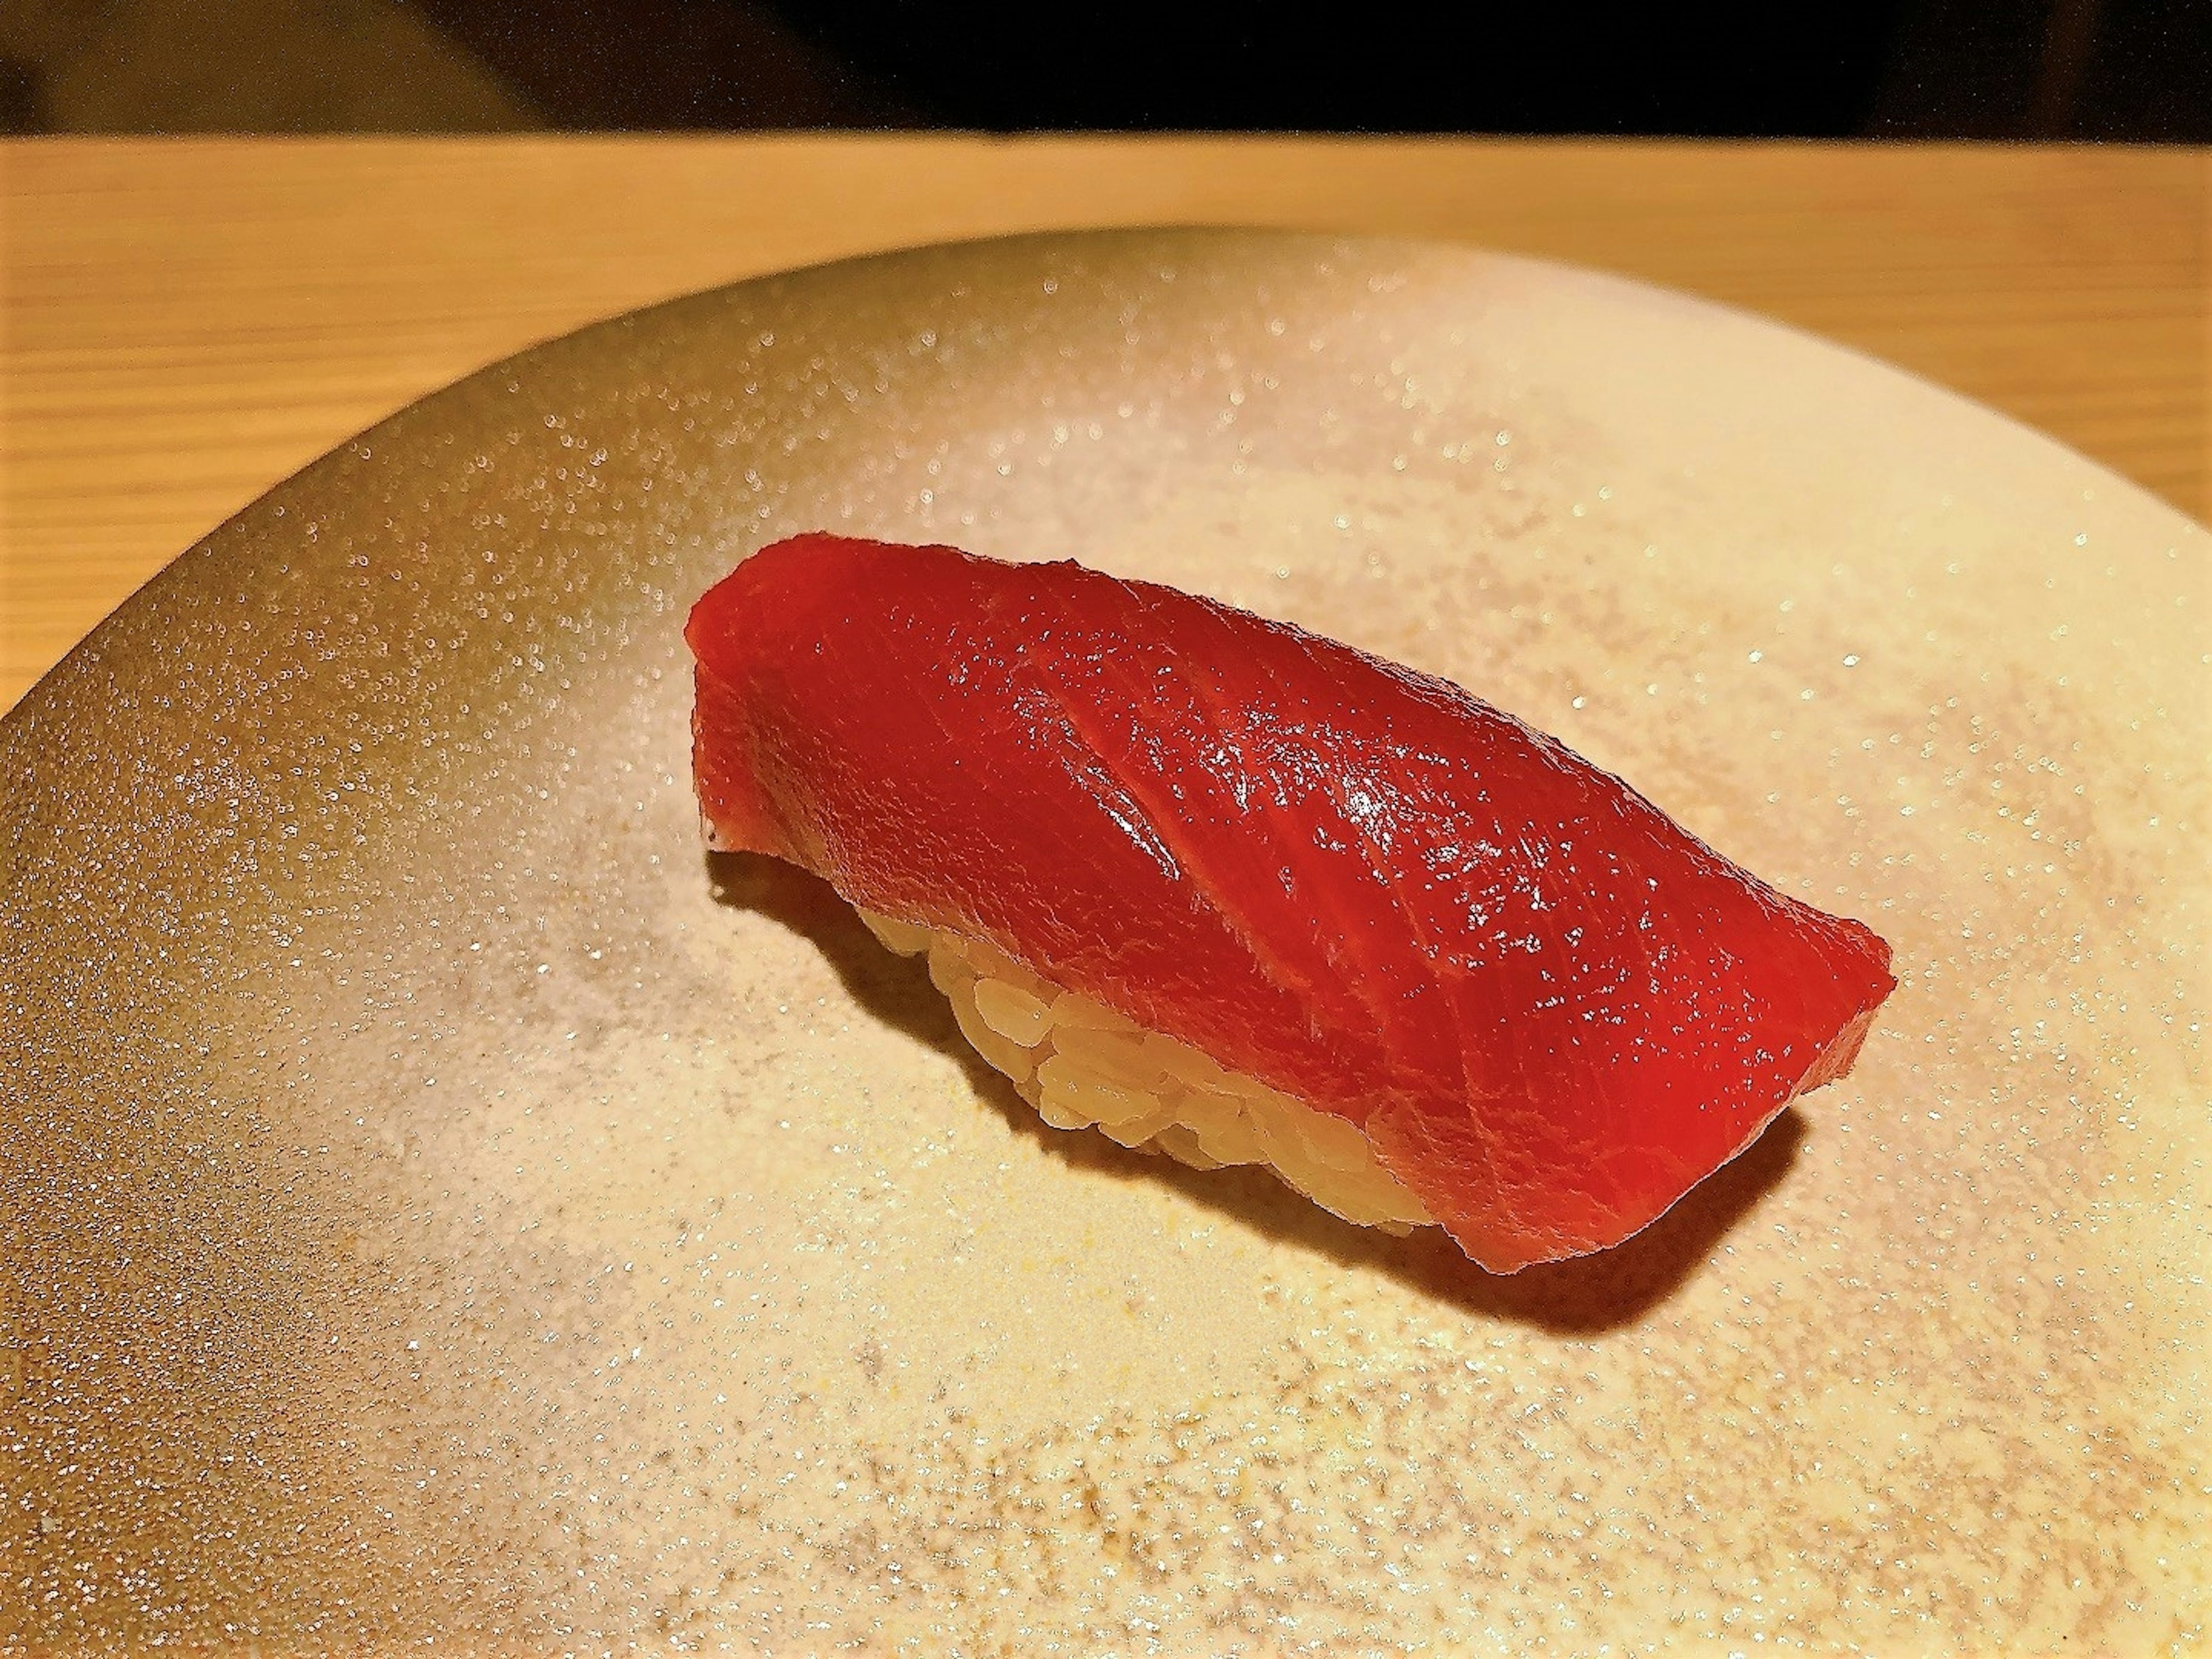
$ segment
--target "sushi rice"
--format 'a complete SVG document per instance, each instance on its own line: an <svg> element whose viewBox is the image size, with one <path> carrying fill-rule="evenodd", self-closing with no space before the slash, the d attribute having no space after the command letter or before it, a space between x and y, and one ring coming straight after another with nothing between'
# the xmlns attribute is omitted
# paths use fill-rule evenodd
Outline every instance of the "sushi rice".
<svg viewBox="0 0 2212 1659"><path fill-rule="evenodd" d="M927 956L932 981L948 999L968 1042L1054 1127L1070 1131L1092 1127L1127 1148L1164 1153L1200 1170L1245 1164L1266 1164L1293 1188L1346 1220L1401 1234L1432 1222L1418 1198L1373 1158L1364 1132L1346 1119L1321 1112L1249 1076L1227 1071L1198 1050L1042 978L984 941L911 924L860 908L860 917L887 947L903 956Z"/></svg>

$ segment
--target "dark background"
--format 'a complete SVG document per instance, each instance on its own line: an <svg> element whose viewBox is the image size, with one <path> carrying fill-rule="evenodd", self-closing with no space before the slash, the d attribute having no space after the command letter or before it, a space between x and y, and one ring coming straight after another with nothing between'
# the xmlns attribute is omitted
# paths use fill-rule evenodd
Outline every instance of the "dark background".
<svg viewBox="0 0 2212 1659"><path fill-rule="evenodd" d="M2212 138L2212 0L1773 0L1763 6L1687 7L1389 3L1290 7L1249 0L1086 6L848 0L0 0L0 130L23 131L310 131L724 129L1243 130L2206 141Z"/></svg>

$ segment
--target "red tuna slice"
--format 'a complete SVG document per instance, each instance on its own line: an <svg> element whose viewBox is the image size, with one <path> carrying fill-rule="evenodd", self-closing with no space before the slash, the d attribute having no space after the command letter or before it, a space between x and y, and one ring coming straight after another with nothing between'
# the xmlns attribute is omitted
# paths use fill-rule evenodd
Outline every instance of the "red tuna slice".
<svg viewBox="0 0 2212 1659"><path fill-rule="evenodd" d="M1893 981L1888 945L1866 927L1789 898L1692 838L1623 782L1455 685L1212 601L1063 563L1007 565L945 547L908 547L811 533L761 550L699 601L686 630L697 665L694 753L702 813L719 845L781 856L823 876L850 902L905 921L981 939L1035 972L1364 1130L1373 1154L1479 1263L1500 1273L1607 1247L1638 1231L1749 1143L1794 1096L1844 1075Z"/></svg>

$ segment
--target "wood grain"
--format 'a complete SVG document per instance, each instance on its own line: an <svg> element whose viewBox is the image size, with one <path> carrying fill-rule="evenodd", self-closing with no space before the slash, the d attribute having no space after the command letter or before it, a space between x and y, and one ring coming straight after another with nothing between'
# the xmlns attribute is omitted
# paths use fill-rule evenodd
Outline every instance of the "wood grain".
<svg viewBox="0 0 2212 1659"><path fill-rule="evenodd" d="M690 289L797 264L920 242L1037 228L1137 222L1245 222L1442 237L1604 267L1757 310L1896 362L2056 434L2201 518L2212 514L2210 157L2187 151L1283 138L790 137L30 141L0 146L0 708L166 561L265 488L377 417L485 362L595 319Z"/></svg>

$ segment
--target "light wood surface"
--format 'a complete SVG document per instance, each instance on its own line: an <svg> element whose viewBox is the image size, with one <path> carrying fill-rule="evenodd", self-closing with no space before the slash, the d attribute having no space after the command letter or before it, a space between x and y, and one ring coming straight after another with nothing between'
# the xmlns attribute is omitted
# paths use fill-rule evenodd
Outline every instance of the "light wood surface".
<svg viewBox="0 0 2212 1659"><path fill-rule="evenodd" d="M0 709L159 567L251 498L360 428L484 362L598 318L689 290L793 264L921 242L1036 228L1140 222L1246 222L1439 237L1595 265L1747 307L1889 359L2053 433L2202 519L2212 514L2212 433L2208 433L2212 160L2200 152L1343 139L997 139L798 136L741 138L17 141L0 149Z"/></svg>

